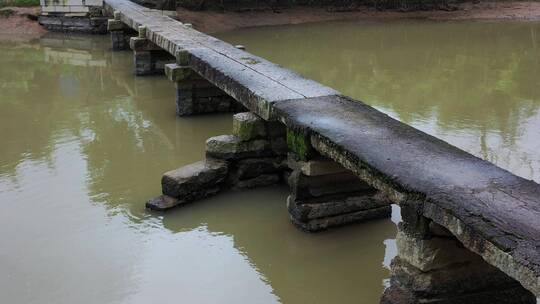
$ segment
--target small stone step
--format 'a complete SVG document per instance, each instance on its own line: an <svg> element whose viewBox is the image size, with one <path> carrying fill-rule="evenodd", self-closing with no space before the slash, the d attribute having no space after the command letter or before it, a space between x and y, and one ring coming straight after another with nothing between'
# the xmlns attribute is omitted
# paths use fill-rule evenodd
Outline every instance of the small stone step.
<svg viewBox="0 0 540 304"><path fill-rule="evenodd" d="M146 208L153 210L159 211L163 211L177 206L183 203L184 203L184 201L165 195L161 195L159 196L149 200L146 204Z"/></svg>
<svg viewBox="0 0 540 304"><path fill-rule="evenodd" d="M297 220L292 214L290 217L294 225L305 231L314 232L325 230L332 227L342 226L348 224L355 222L361 222L374 219L386 218L390 216L391 212L391 206L385 206L376 208L332 216L322 218L318 218L306 221Z"/></svg>
<svg viewBox="0 0 540 304"><path fill-rule="evenodd" d="M165 173L162 178L162 194L188 202L206 197L216 193L220 191L228 173L228 165L225 161L210 159L203 160Z"/></svg>
<svg viewBox="0 0 540 304"><path fill-rule="evenodd" d="M275 154L271 149L270 141L263 139L259 139L247 141L243 141L236 136L230 135L222 135L209 138L206 142L206 154L211 157L221 159L234 160L246 158L252 158L273 156Z"/></svg>

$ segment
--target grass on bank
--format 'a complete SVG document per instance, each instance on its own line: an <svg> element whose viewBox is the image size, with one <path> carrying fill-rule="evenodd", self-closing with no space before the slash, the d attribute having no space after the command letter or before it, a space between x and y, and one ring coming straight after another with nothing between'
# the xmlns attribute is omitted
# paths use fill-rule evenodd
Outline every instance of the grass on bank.
<svg viewBox="0 0 540 304"><path fill-rule="evenodd" d="M37 0L0 0L0 8L3 7L26 7L39 6L41 1Z"/></svg>

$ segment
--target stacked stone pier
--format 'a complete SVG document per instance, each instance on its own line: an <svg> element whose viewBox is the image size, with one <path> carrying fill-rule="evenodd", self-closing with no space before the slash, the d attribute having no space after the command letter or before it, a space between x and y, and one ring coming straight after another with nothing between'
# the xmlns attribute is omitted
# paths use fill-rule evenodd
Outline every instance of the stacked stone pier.
<svg viewBox="0 0 540 304"><path fill-rule="evenodd" d="M385 196L339 164L318 154L310 155L309 159L300 157L296 152L289 152L288 161L289 168L293 170L288 180L291 190L291 194L287 199L287 205L291 221L300 229L311 232L318 231L337 226L374 219L390 217L391 211L390 202Z"/></svg>
<svg viewBox="0 0 540 304"><path fill-rule="evenodd" d="M176 91L176 112L178 116L189 116L199 114L217 113L226 112L239 112L246 109L241 104L237 102L231 97L195 72L189 67L175 63L165 64L165 73L169 80L174 83Z"/></svg>
<svg viewBox="0 0 540 304"><path fill-rule="evenodd" d="M175 57L170 54L146 38L146 26L138 26L138 37L131 37L129 41L129 47L133 52L135 76L139 76L160 74L164 74L166 64L170 63L175 61Z"/></svg>
<svg viewBox="0 0 540 304"><path fill-rule="evenodd" d="M508 275L484 261L482 257L466 249L463 245L449 230L418 213L417 206L404 204L402 208L403 221L398 226L398 233L396 239L398 250L398 256L392 261L390 285L386 290L381 300L381 304L427 303L444 304L470 303L481 304L536 304L536 297Z"/></svg>
<svg viewBox="0 0 540 304"><path fill-rule="evenodd" d="M285 128L277 122L267 122L251 112L244 112L233 115L233 134L213 137L208 139L206 143L206 156L204 160L165 173L162 178L162 195L147 202L146 207L153 210L162 211L214 195L224 190L231 189L241 190L274 185L282 182L288 177L288 171L286 159L287 148L285 140Z"/></svg>
<svg viewBox="0 0 540 304"><path fill-rule="evenodd" d="M111 49L114 51L120 51L129 49L129 42L131 37L137 36L137 32L124 24L120 19L121 15L119 11L113 11L113 19L107 19L107 30L110 34L111 42Z"/></svg>

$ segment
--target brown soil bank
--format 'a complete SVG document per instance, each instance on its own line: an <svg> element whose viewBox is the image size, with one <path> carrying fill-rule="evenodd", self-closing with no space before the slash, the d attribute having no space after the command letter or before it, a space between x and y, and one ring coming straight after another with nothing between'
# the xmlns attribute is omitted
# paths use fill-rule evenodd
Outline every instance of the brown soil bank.
<svg viewBox="0 0 540 304"><path fill-rule="evenodd" d="M416 11L402 12L394 10L379 11L369 8L360 8L353 11L330 11L324 8L295 7L283 9L278 12L271 9L236 12L194 11L179 9L177 13L180 20L187 23L192 23L196 29L209 33L223 32L239 28L261 26L295 24L340 20L382 20L380 21L399 19L418 18L436 20L526 20L531 21L540 20L540 2L484 2L480 3L465 3L457 5L455 10L448 11L442 10Z"/></svg>
<svg viewBox="0 0 540 304"><path fill-rule="evenodd" d="M9 7L5 8L0 8L0 40L21 41L27 41L38 38L47 32L47 31L40 26L37 21L37 17L39 13L39 7Z"/></svg>

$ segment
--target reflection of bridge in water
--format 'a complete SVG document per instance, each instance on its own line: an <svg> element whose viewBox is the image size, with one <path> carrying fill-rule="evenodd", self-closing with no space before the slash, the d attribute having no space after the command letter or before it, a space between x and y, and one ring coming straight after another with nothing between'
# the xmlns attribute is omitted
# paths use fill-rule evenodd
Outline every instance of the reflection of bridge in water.
<svg viewBox="0 0 540 304"><path fill-rule="evenodd" d="M166 75L177 85L176 107L178 115L231 111L245 106L252 114L234 115L234 135L211 138L207 143L207 160L165 174L162 182L164 195L148 204L153 209L164 209L214 194L227 188L248 188L276 183L287 178L291 187L288 209L294 223L305 230L315 230L389 215L389 202L400 205L403 219L398 234L398 256L392 264L392 280L383 297L383 303L413 303L427 301L434 303L533 303L540 292L540 186L510 173L397 121L355 100L342 96L337 92L232 46L196 31L188 26L124 0L105 0L105 7L115 14L109 22L114 48L123 47L132 30L138 30L138 37L131 37L130 45L134 52L136 73L140 75L160 73L167 61L176 61L165 66Z"/></svg>

